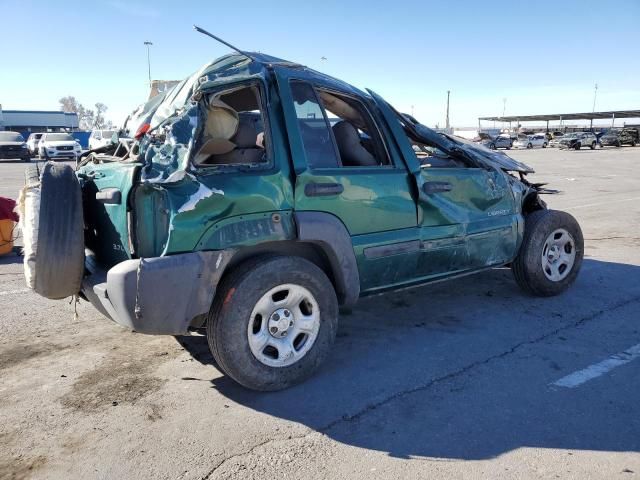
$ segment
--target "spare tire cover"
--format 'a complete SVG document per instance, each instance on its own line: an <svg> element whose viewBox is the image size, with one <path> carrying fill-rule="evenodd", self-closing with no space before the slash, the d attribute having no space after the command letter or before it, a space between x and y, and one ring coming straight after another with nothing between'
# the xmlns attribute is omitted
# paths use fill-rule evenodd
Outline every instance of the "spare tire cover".
<svg viewBox="0 0 640 480"><path fill-rule="evenodd" d="M77 294L80 290L84 269L84 246L82 194L80 185L72 166L47 162L40 172L36 166L29 167L26 171L26 184L19 199L20 221L24 239L24 268L27 285L40 295L52 299L60 299Z"/></svg>

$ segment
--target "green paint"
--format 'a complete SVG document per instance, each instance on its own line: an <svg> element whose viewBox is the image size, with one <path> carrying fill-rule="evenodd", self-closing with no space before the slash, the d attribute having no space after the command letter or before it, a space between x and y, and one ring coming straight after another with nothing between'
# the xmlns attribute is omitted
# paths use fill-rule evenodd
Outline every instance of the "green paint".
<svg viewBox="0 0 640 480"><path fill-rule="evenodd" d="M107 267L133 256L158 256L201 250L235 249L296 238L294 211L324 211L340 219L351 236L363 294L473 271L510 262L515 256L523 235L522 201L532 189L479 155L478 168L433 168L421 166L402 127L392 109L377 94L368 95L344 83L305 68L253 62L233 54L218 60L204 72L193 93L194 100L244 82L259 82L266 97L269 163L259 168L196 167L190 163L202 129L203 109L195 102L160 123L159 130L167 133L160 140L147 137L140 146L140 163L93 163L80 169L90 214L87 243ZM308 168L289 85L290 79L297 79L357 97L370 109L384 139L392 163L384 167L353 167L312 170ZM342 184L343 192L332 196L307 196L304 188L311 183ZM95 201L95 191L117 187L122 193L121 205L104 205ZM422 185L431 182L445 182L451 185L451 191L425 194ZM130 235L136 249L132 252L129 247Z"/></svg>

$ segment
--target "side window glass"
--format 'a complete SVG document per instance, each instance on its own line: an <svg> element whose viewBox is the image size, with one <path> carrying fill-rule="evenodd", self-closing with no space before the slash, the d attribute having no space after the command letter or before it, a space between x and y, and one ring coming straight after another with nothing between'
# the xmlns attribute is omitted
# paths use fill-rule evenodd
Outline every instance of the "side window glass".
<svg viewBox="0 0 640 480"><path fill-rule="evenodd" d="M312 168L333 168L338 167L339 163L324 112L314 91L310 84L300 81L291 81L290 85L299 129L304 148L308 166Z"/></svg>
<svg viewBox="0 0 640 480"><path fill-rule="evenodd" d="M382 166L390 164L389 156L377 126L372 116L363 103L351 97L331 91L319 89L318 95L326 112L340 157L342 167L363 167Z"/></svg>

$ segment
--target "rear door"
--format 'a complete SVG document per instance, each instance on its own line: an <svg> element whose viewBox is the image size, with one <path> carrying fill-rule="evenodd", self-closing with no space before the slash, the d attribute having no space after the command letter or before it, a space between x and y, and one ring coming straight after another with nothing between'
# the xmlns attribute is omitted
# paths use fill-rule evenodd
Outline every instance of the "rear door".
<svg viewBox="0 0 640 480"><path fill-rule="evenodd" d="M130 218L127 200L140 166L139 164L129 164L118 162L97 164L92 168L86 168L82 172L93 181L86 181L83 190L83 197L85 225L86 244L96 255L98 261L105 266L110 266L131 258L130 233Z"/></svg>
<svg viewBox="0 0 640 480"><path fill-rule="evenodd" d="M295 211L308 211L325 212L340 219L350 233L360 273L361 291L374 290L414 279L416 262L419 255L419 234L415 201L411 192L412 182L396 147L384 140L389 137L384 125L377 116L372 104L354 92L337 90L335 85L308 81L290 70L276 69L296 176L295 189ZM347 151L341 150L341 136L333 133L343 128L352 132L349 119L333 116L326 108L322 98L342 99L358 111L368 126L359 130L354 146L363 157L370 160L362 145L375 142L379 147L372 155L375 161L368 165L347 164Z"/></svg>

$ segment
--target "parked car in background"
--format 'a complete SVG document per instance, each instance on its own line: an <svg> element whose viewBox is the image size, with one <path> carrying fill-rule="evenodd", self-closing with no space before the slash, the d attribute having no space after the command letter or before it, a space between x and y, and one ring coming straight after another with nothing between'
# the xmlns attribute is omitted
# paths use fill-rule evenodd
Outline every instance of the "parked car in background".
<svg viewBox="0 0 640 480"><path fill-rule="evenodd" d="M592 149L592 150L596 148L598 141L596 137L593 133L589 132L576 132L564 135L560 141L559 148L567 149L570 148L578 150L583 147L588 147Z"/></svg>
<svg viewBox="0 0 640 480"><path fill-rule="evenodd" d="M620 147L624 145L636 146L640 141L638 131L637 129L624 128L620 130L610 130L600 137L600 142L601 146L611 146Z"/></svg>
<svg viewBox="0 0 640 480"><path fill-rule="evenodd" d="M113 136L116 131L114 130L93 130L89 138L88 145L89 150L93 150L113 143Z"/></svg>
<svg viewBox="0 0 640 480"><path fill-rule="evenodd" d="M509 135L503 135L493 136L487 133L483 132L479 132L478 136L473 142L481 144L490 149L504 148L509 149L513 146L513 142Z"/></svg>
<svg viewBox="0 0 640 480"><path fill-rule="evenodd" d="M38 152L38 145L40 140L43 135L43 133L31 133L28 138L26 142L29 150L32 155L37 156Z"/></svg>
<svg viewBox="0 0 640 480"><path fill-rule="evenodd" d="M554 148L558 148L562 139L564 136L564 134L559 132L555 132L553 133L553 137L548 143L548 147Z"/></svg>
<svg viewBox="0 0 640 480"><path fill-rule="evenodd" d="M48 160L69 159L77 159L82 152L82 148L78 141L71 135L67 133L44 133L40 141L38 147L38 152L40 157Z"/></svg>
<svg viewBox="0 0 640 480"><path fill-rule="evenodd" d="M518 136L517 140L513 143L513 147L519 149L525 148L528 149L535 148L539 147L546 148L548 144L548 141L544 133L539 133L535 134L529 135L524 135Z"/></svg>
<svg viewBox="0 0 640 480"><path fill-rule="evenodd" d="M19 159L26 162L30 161L30 153L25 141L21 134L17 132L7 131L0 131L0 159Z"/></svg>

